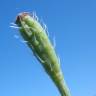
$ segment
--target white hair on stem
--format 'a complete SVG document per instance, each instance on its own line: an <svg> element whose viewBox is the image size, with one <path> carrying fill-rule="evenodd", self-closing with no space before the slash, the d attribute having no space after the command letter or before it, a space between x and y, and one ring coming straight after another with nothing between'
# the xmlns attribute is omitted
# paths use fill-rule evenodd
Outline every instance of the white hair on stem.
<svg viewBox="0 0 96 96"><path fill-rule="evenodd" d="M15 23L11 22L13 23L10 23L10 27L15 29L19 29L21 27L18 27Z"/></svg>
<svg viewBox="0 0 96 96"><path fill-rule="evenodd" d="M10 27L15 29L19 29L21 27L14 26L10 26Z"/></svg>
<svg viewBox="0 0 96 96"><path fill-rule="evenodd" d="M58 61L60 65L61 63L61 61L59 56L58 55Z"/></svg>
<svg viewBox="0 0 96 96"><path fill-rule="evenodd" d="M44 59L43 61L42 58L36 53L34 53L37 58L40 62L45 63Z"/></svg>
<svg viewBox="0 0 96 96"><path fill-rule="evenodd" d="M15 34L14 37L14 38L18 40L22 43L24 44L28 42L29 41L21 40L23 39L19 37L21 36Z"/></svg>
<svg viewBox="0 0 96 96"><path fill-rule="evenodd" d="M9 24L16 26L18 25L13 22Z"/></svg>
<svg viewBox="0 0 96 96"><path fill-rule="evenodd" d="M35 11L31 13L33 14L32 15L33 19L35 19L37 22L39 20L38 16L37 16Z"/></svg>
<svg viewBox="0 0 96 96"><path fill-rule="evenodd" d="M14 38L19 39L19 36L15 34L14 37Z"/></svg>
<svg viewBox="0 0 96 96"><path fill-rule="evenodd" d="M27 43L29 41L21 40L19 41L22 43Z"/></svg>
<svg viewBox="0 0 96 96"><path fill-rule="evenodd" d="M54 35L53 40L53 47L56 48L56 37Z"/></svg>
<svg viewBox="0 0 96 96"><path fill-rule="evenodd" d="M43 23L42 26L46 33L49 38L49 34L48 29L45 23Z"/></svg>

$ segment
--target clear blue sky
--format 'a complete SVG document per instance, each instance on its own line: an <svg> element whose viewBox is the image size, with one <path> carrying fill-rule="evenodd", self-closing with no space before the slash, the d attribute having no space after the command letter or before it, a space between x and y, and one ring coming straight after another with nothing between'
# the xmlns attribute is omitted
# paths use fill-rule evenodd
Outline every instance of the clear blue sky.
<svg viewBox="0 0 96 96"><path fill-rule="evenodd" d="M32 54L31 50L25 44L21 42L23 40L20 38L17 39L13 37L17 35L20 37L19 33L18 33L17 29L14 29L10 28L10 23L15 21L15 17L16 17L18 13L26 11L31 12L36 11L37 14L41 21L43 21L47 26L49 31L50 39L53 41L52 39L55 35L56 39L56 49L61 59L61 64L62 70L64 73L65 79L71 91L72 96L95 96L96 94L96 0L0 0L0 96L60 96L59 92L58 91L51 80L50 79L46 74L40 64Z"/></svg>

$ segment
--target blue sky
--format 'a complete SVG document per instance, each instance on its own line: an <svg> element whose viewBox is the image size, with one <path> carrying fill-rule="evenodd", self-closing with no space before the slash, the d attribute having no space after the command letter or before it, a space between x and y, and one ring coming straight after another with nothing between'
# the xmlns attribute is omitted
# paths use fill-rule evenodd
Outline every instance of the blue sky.
<svg viewBox="0 0 96 96"><path fill-rule="evenodd" d="M27 44L22 43L22 40L17 29L14 29L10 28L10 23L14 22L16 17L18 13L28 11L26 12L31 12L35 11L37 14L40 20L46 24L48 28L51 41L53 42L53 38L55 35L56 41L56 50L59 55L61 59L61 64L62 70L64 74L65 79L71 91L72 96L95 96L96 94L96 0L42 0L0 0L0 96L60 96L59 92L58 91L51 80L50 79L46 74L40 64L32 54L31 50L25 45ZM13 38L17 36L18 34L19 38Z"/></svg>

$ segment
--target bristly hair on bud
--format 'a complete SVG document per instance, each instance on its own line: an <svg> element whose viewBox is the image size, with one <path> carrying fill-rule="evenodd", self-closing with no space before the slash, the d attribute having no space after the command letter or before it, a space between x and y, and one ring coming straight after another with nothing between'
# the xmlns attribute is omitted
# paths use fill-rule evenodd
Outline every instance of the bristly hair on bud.
<svg viewBox="0 0 96 96"><path fill-rule="evenodd" d="M17 16L16 21L17 26L19 26L19 30L21 34L21 35L33 52L35 56L42 65L47 74L48 74L54 83L57 87L61 94L61 96L70 96L70 93L68 87L67 87L63 76L62 71L60 67L60 60L56 54L55 49L54 51L54 47L51 42L47 35L46 30L38 21L36 14L34 14L31 16L28 12L25 12L21 13ZM55 44L55 41L54 42Z"/></svg>

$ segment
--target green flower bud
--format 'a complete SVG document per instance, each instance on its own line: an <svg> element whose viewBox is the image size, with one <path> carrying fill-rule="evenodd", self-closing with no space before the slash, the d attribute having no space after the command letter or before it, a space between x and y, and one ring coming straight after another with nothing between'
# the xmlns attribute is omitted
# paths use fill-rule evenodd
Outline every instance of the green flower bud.
<svg viewBox="0 0 96 96"><path fill-rule="evenodd" d="M44 68L47 73L53 81L57 87L61 94L61 96L70 96L69 90L68 89L65 83L62 72L61 73L60 63L55 51L54 48L51 43L46 33L46 31L36 19L36 18L33 17L35 16L30 16L29 13L23 12L25 13L22 13L17 16L16 23L19 27L20 32L22 37L23 37L25 41L27 41L28 46L32 49L33 52L36 57L40 62Z"/></svg>

